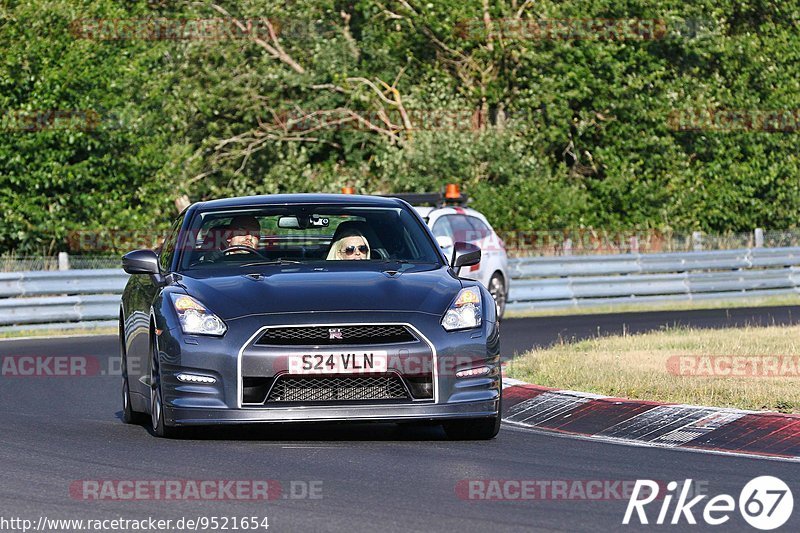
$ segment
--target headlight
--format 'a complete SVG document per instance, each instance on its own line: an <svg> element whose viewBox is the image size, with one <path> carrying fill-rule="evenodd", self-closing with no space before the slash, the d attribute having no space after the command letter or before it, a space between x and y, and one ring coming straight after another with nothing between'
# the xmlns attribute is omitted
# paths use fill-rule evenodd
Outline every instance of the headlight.
<svg viewBox="0 0 800 533"><path fill-rule="evenodd" d="M225 334L227 328L224 322L218 317L209 311L195 299L186 295L172 293L171 296L174 308L177 312L183 333L191 334L221 336Z"/></svg>
<svg viewBox="0 0 800 533"><path fill-rule="evenodd" d="M479 289L475 287L469 287L461 290L456 298L447 311L442 320L442 326L449 331L479 327L481 323L482 310L481 309L481 295Z"/></svg>

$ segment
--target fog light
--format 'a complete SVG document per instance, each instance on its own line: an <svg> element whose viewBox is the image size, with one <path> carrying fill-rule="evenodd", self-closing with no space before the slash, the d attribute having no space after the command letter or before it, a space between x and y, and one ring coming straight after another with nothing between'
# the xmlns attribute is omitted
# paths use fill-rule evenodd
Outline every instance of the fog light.
<svg viewBox="0 0 800 533"><path fill-rule="evenodd" d="M181 373L176 376L179 381L187 383L195 383L212 384L216 382L216 379L212 377L190 374L185 373Z"/></svg>
<svg viewBox="0 0 800 533"><path fill-rule="evenodd" d="M461 370L456 372L456 378L475 377L485 375L490 373L491 369L487 366L482 366L469 369Z"/></svg>

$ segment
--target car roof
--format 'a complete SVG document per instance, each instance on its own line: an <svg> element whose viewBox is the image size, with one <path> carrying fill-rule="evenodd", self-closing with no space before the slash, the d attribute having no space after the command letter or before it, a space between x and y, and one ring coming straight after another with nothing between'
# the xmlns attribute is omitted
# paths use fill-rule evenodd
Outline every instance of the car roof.
<svg viewBox="0 0 800 533"><path fill-rule="evenodd" d="M488 223L485 216L481 213L471 208L466 207L452 206L435 207L425 206L414 206L414 209L424 218L430 218L433 214L437 218L444 215L467 215L476 217Z"/></svg>
<svg viewBox="0 0 800 533"><path fill-rule="evenodd" d="M195 209L201 210L240 207L253 207L273 205L318 204L345 205L376 207L397 207L405 205L404 201L394 198L364 195L337 194L296 193L298 194L280 194L238 197L212 200L195 204Z"/></svg>

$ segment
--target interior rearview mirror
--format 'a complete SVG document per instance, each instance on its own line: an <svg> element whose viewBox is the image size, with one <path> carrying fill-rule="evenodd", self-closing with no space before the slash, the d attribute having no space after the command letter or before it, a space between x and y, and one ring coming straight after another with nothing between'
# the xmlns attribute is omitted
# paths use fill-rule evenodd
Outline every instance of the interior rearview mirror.
<svg viewBox="0 0 800 533"><path fill-rule="evenodd" d="M286 229L300 229L301 227L300 222L297 216L281 216L278 221L278 227Z"/></svg>

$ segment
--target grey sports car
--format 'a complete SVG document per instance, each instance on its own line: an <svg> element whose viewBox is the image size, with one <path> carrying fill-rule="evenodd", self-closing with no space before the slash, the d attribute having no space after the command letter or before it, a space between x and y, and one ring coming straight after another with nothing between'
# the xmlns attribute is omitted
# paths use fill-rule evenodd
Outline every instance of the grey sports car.
<svg viewBox="0 0 800 533"><path fill-rule="evenodd" d="M450 439L490 439L499 432L501 384L497 311L492 297L480 283L458 277L459 268L480 262L480 250L468 243L455 243L452 257L447 259L417 212L401 199L366 196L298 194L234 198L193 204L176 219L160 251L138 250L123 256L123 268L131 275L122 297L119 328L123 376L123 418L127 423L149 420L156 436L177 437L182 427L199 425L336 421L441 423Z"/></svg>

